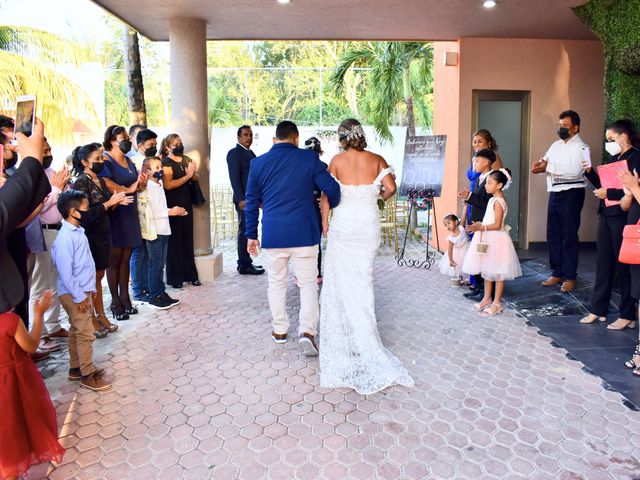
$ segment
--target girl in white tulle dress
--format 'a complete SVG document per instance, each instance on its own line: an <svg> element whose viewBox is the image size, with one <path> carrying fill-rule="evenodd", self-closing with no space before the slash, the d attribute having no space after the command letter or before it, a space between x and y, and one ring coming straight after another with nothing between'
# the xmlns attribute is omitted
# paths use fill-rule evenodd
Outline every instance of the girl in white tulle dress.
<svg viewBox="0 0 640 480"><path fill-rule="evenodd" d="M463 262L469 246L468 236L464 229L460 226L460 222L458 218L455 214L449 213L445 215L443 222L450 234L447 238L448 243L448 247L440 261L439 266L440 273L450 276L452 286L459 286L463 284L462 271Z"/></svg>
<svg viewBox="0 0 640 480"><path fill-rule="evenodd" d="M504 282L522 275L520 264L509 234L510 227L503 224L509 209L503 191L511 184L511 177L508 169L493 170L488 176L486 182L486 192L493 195L488 203L485 215L482 222L475 222L466 229L471 232L477 232L473 237L462 267L463 272L471 275L480 274L485 281L484 298L478 303L474 305L474 309L481 312L483 316L491 316L502 313L504 309L501 302L504 289ZM495 297L492 303L492 293L495 282Z"/></svg>

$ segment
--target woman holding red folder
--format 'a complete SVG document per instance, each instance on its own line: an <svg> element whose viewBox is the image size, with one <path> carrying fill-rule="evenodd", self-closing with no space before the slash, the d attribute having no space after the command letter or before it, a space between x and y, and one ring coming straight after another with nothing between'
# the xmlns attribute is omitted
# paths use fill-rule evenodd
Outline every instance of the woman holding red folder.
<svg viewBox="0 0 640 480"><path fill-rule="evenodd" d="M596 170L585 164L585 175L595 188L594 195L600 199L598 210L596 277L588 315L579 321L583 324L590 324L598 321L605 321L611 297L614 274L617 269L620 288L619 318L606 328L613 330L635 327L636 321L635 301L640 295L640 272L638 272L638 296L633 295L631 284L631 273L629 265L619 263L618 258L622 240L622 232L627 222L627 213L619 203L625 195L623 188L606 188L610 184L599 176ZM607 142L604 147L611 156L605 164L626 161L630 172L640 172L640 139L633 123L628 120L618 120L610 125L606 131ZM613 205L611 201L618 202Z"/></svg>

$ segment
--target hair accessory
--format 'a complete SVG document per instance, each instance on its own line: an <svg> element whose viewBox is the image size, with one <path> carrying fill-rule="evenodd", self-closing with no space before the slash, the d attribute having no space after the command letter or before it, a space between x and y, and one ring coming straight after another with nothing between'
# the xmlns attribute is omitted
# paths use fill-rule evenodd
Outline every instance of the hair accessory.
<svg viewBox="0 0 640 480"><path fill-rule="evenodd" d="M505 191L509 188L512 182L512 178L508 171L504 168L500 168L499 171L503 173L506 176L507 180L506 184L503 186L502 190Z"/></svg>
<svg viewBox="0 0 640 480"><path fill-rule="evenodd" d="M350 129L346 129L339 133L339 138L342 140L349 141L365 137L365 133L361 125L353 125Z"/></svg>

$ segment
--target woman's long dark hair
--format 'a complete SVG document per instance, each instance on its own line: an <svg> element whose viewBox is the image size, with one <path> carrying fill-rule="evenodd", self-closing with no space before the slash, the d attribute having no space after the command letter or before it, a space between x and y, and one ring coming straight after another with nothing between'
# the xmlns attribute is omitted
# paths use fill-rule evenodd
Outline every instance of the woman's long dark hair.
<svg viewBox="0 0 640 480"><path fill-rule="evenodd" d="M84 172L84 165L82 164L82 160L86 161L89 156L93 153L99 150L103 146L99 143L95 142L83 146L79 146L74 149L72 153L73 172L78 175Z"/></svg>
<svg viewBox="0 0 640 480"><path fill-rule="evenodd" d="M636 148L640 148L640 135L633 121L626 119L621 119L615 121L609 125L608 129L612 130L619 135L622 134L626 134L629 140L630 145Z"/></svg>

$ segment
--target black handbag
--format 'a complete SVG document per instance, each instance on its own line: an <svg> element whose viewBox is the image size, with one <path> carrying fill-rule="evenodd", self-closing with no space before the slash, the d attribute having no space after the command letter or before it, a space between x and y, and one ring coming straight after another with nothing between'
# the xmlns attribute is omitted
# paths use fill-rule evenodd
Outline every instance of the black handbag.
<svg viewBox="0 0 640 480"><path fill-rule="evenodd" d="M207 201L200 187L198 182L194 180L189 180L189 186L192 204L198 206L202 205Z"/></svg>

